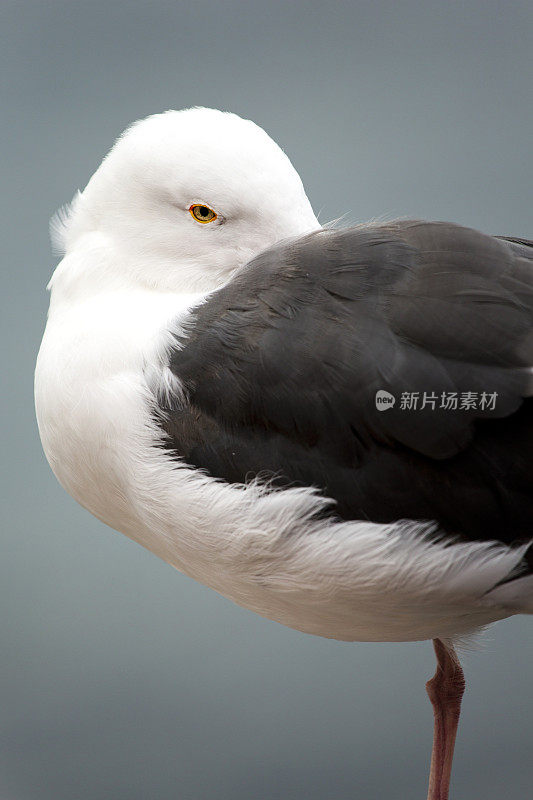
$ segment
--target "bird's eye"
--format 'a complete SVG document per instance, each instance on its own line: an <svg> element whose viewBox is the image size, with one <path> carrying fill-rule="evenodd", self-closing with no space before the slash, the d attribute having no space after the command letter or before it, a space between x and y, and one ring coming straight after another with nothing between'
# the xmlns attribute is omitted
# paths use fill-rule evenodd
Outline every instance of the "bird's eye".
<svg viewBox="0 0 533 800"><path fill-rule="evenodd" d="M213 221L217 219L217 215L215 211L209 207L205 205L201 204L194 204L190 206L189 211L194 219L199 222L204 224Z"/></svg>

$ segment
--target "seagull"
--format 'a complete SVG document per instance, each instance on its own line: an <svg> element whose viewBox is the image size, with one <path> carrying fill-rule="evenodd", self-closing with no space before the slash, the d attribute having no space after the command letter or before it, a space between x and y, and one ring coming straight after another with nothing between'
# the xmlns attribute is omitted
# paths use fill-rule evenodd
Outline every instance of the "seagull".
<svg viewBox="0 0 533 800"><path fill-rule="evenodd" d="M435 713L428 799L447 800L464 680L456 646L488 624L518 613L533 614L533 369L533 241L491 236L456 224L407 220L344 227L320 226L290 159L259 126L234 114L204 107L153 115L132 125L117 141L86 186L51 222L52 237L63 256L50 281L50 309L35 374L36 413L44 452L60 484L87 510L186 574L262 616L307 633L344 641L433 641L438 669L426 687Z"/></svg>

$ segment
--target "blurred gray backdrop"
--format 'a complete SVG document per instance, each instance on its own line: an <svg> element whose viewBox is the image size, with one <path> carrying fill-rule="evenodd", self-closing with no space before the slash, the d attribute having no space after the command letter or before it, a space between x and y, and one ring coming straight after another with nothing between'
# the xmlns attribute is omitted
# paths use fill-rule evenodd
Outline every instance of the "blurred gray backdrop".
<svg viewBox="0 0 533 800"><path fill-rule="evenodd" d="M48 303L45 287L55 262L48 241L48 219L89 177L120 131L134 119L165 109L204 105L232 110L261 124L290 155L323 222L346 213L348 222L395 215L454 220L489 232L532 237L533 5L529 2L462 2L217 0L103 2L3 0L0 13L3 269L2 293L3 408L2 487L0 770L0 800L211 800L424 798L433 718L423 685L434 669L431 644L342 644L313 638L252 615L185 577L81 510L57 485L41 452L33 413L32 374ZM456 754L453 798L494 800L531 797L533 620L522 618L500 623L483 636L480 648L464 656L468 685Z"/></svg>

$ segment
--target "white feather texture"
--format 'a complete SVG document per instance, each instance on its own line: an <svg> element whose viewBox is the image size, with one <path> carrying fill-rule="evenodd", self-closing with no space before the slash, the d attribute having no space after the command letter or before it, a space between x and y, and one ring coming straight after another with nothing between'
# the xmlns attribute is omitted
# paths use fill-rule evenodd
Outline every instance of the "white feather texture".
<svg viewBox="0 0 533 800"><path fill-rule="evenodd" d="M188 318L189 311L259 251L288 236L299 235L319 227L297 173L279 147L257 126L236 116L203 108L157 115L135 124L121 137L65 217L55 227L66 255L52 276L50 314L36 369L36 408L43 446L53 471L67 491L101 520L132 538L180 570L240 604L281 623L317 635L346 640L406 640L458 637L490 622L533 607L531 581L493 588L516 568L526 549L481 542L446 545L430 538L431 526L403 520L393 525L328 521L315 516L328 503L311 489L270 490L257 484L231 485L213 479L170 458L160 445L160 431L154 421L154 392L179 394L177 378L164 366L167 349ZM198 224L187 211L192 203L205 203L220 215L214 224Z"/></svg>

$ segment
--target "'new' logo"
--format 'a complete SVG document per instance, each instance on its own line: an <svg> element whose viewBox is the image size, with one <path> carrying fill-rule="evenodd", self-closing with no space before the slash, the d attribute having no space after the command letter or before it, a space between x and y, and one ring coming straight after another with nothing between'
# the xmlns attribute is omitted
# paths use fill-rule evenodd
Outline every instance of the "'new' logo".
<svg viewBox="0 0 533 800"><path fill-rule="evenodd" d="M394 406L396 399L393 395L388 392L384 390L377 390L375 397L375 402L377 410L382 411L388 410Z"/></svg>

